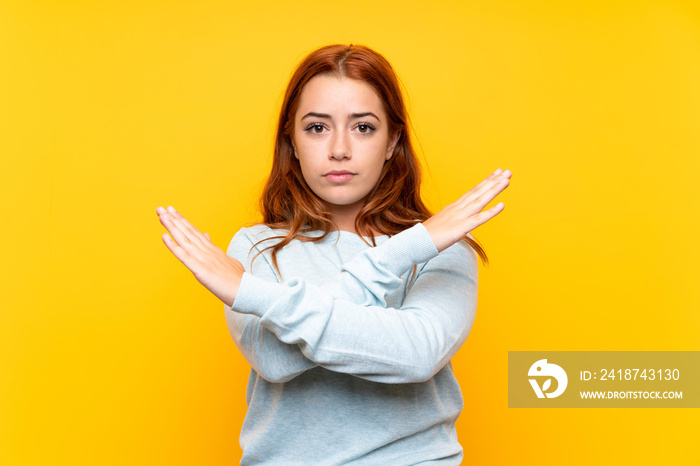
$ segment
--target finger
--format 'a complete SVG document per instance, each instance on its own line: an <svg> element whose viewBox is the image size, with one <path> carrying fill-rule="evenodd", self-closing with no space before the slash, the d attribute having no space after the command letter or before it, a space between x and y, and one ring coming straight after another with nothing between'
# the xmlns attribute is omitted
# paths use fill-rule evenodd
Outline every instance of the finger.
<svg viewBox="0 0 700 466"><path fill-rule="evenodd" d="M468 203L464 206L468 205L473 206L476 211L480 211L487 205L499 194L509 186L510 180L506 178L501 180L493 185L479 196Z"/></svg>
<svg viewBox="0 0 700 466"><path fill-rule="evenodd" d="M180 246L174 241L170 237L167 233L163 233L162 238L163 241L168 248L175 256L180 261L187 266L187 263L189 263L191 258L185 249Z"/></svg>
<svg viewBox="0 0 700 466"><path fill-rule="evenodd" d="M454 203L460 207L463 207L469 204L480 203L483 195L490 196L489 200L485 203L483 203L482 208L497 194L508 186L509 180L512 174L508 169L506 171L489 179L486 180L476 187L471 190Z"/></svg>
<svg viewBox="0 0 700 466"><path fill-rule="evenodd" d="M186 242L181 244L181 246L185 246L189 244L193 245L201 249L205 249L207 241L200 232L193 227L184 217L171 206L169 206L166 213L160 216L170 220L182 233ZM180 238L174 238L180 242Z"/></svg>
<svg viewBox="0 0 700 466"><path fill-rule="evenodd" d="M181 250L174 248L170 250L194 273L201 268L202 264L209 262L218 254L226 254L204 237L203 241L208 242L205 246L198 238L191 236L190 231L183 231L184 226L179 218L174 218L170 212L167 212L161 216L166 227L172 226L171 233L180 246Z"/></svg>
<svg viewBox="0 0 700 466"><path fill-rule="evenodd" d="M190 238L187 231L184 229L184 225L181 224L178 219L174 218L171 214L166 212L159 217L161 223L168 231L179 246L184 247L197 246Z"/></svg>
<svg viewBox="0 0 700 466"><path fill-rule="evenodd" d="M485 189L492 185L493 182L497 182L505 173L508 178L511 174L509 170L504 171L499 168L492 173L483 180L473 188L466 193L454 202L456 203L460 203L464 201L468 198L475 195L479 195Z"/></svg>
<svg viewBox="0 0 700 466"><path fill-rule="evenodd" d="M498 183L478 197L470 199L455 207L463 218L470 218L478 214L501 192L508 187L508 181L507 179L502 182Z"/></svg>
<svg viewBox="0 0 700 466"><path fill-rule="evenodd" d="M182 225L181 229L186 230L191 238L193 238L193 241L197 243L201 246L204 246L207 242L205 237L200 230L193 225L179 212L172 206L168 206L167 211L177 219Z"/></svg>
<svg viewBox="0 0 700 466"><path fill-rule="evenodd" d="M509 170L505 170L498 174L492 174L488 179L481 183L478 190L474 190L478 193L481 193L489 189L493 186L508 179L512 176L512 172Z"/></svg>
<svg viewBox="0 0 700 466"><path fill-rule="evenodd" d="M486 183L495 179L503 172L503 170L499 168L489 175L483 180L473 188L469 191L472 192L477 191L483 187Z"/></svg>
<svg viewBox="0 0 700 466"><path fill-rule="evenodd" d="M471 217L470 218L470 223L474 226L470 226L470 231L474 230L474 229L490 220L503 211L505 207L504 203L501 202L491 208Z"/></svg>
<svg viewBox="0 0 700 466"><path fill-rule="evenodd" d="M210 242L212 241L208 233L204 233L204 235Z"/></svg>
<svg viewBox="0 0 700 466"><path fill-rule="evenodd" d="M512 176L512 171L508 170L506 170L500 174L497 178L497 181L501 181L503 179L510 179Z"/></svg>

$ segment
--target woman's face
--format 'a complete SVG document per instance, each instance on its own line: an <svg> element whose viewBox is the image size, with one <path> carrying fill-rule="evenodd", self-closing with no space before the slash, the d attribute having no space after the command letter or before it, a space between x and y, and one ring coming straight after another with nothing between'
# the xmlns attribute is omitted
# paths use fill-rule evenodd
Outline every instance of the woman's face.
<svg viewBox="0 0 700 466"><path fill-rule="evenodd" d="M358 80L318 74L306 84L302 91L294 123L293 146L305 180L313 192L325 202L332 215L356 215L361 208L364 200L377 183L384 163L391 158L399 133L390 138L387 118L381 99L370 85Z"/></svg>

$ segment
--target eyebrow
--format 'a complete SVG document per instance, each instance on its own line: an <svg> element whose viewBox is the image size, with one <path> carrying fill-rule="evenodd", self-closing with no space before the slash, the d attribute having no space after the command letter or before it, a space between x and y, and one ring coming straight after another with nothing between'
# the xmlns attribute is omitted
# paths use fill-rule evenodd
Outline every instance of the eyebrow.
<svg viewBox="0 0 700 466"><path fill-rule="evenodd" d="M314 112L309 112L300 119L302 120L310 117L323 118L332 119L329 114L318 113ZM365 112L363 113L351 113L349 116L354 119L355 118L360 118L368 116L371 116L375 118L379 121L382 121L374 113L370 112Z"/></svg>

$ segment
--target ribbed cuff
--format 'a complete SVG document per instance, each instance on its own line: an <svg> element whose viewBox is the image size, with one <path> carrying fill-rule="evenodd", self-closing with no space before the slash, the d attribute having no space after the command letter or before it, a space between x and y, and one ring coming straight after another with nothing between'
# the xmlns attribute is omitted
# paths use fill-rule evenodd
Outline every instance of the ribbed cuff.
<svg viewBox="0 0 700 466"><path fill-rule="evenodd" d="M272 304L284 294L287 288L281 284L269 281L256 277L248 272L244 272L240 283L238 292L234 301L232 308L235 311L247 314L252 314L261 317Z"/></svg>
<svg viewBox="0 0 700 466"><path fill-rule="evenodd" d="M422 223L419 223L393 236L377 247L372 249L370 254L375 256L374 260L393 273L397 276L400 276L415 265L429 260L438 255L438 251L428 231Z"/></svg>

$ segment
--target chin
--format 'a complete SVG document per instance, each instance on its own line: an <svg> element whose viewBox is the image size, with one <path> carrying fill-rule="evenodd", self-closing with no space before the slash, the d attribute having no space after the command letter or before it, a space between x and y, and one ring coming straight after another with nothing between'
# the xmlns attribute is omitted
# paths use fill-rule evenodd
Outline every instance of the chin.
<svg viewBox="0 0 700 466"><path fill-rule="evenodd" d="M325 203L331 206L332 207L347 207L357 205L361 203L362 202L361 200L355 201L325 200Z"/></svg>
<svg viewBox="0 0 700 466"><path fill-rule="evenodd" d="M321 198L325 203L333 207L342 207L351 206L363 203L365 198Z"/></svg>

